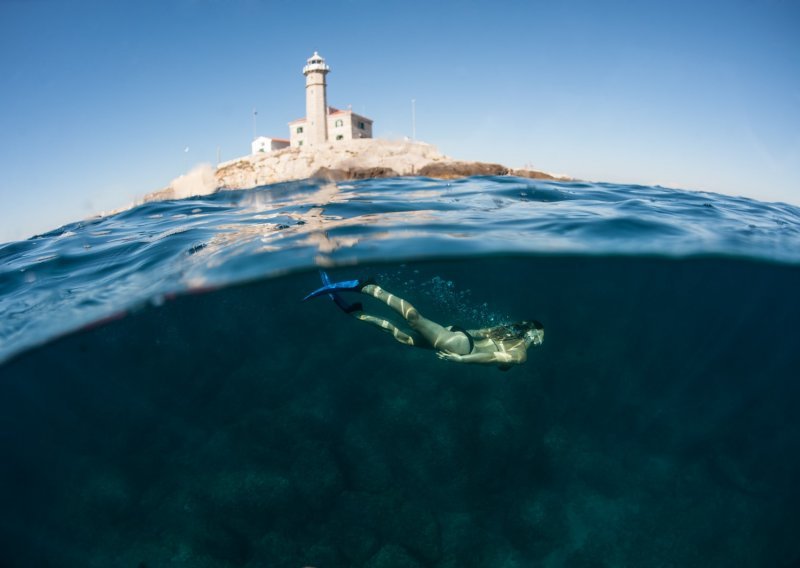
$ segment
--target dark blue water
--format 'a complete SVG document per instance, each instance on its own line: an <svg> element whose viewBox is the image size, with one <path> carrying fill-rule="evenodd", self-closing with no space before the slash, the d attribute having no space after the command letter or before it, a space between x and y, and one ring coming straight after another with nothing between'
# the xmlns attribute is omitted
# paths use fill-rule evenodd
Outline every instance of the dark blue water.
<svg viewBox="0 0 800 568"><path fill-rule="evenodd" d="M74 224L23 242L0 245L0 564L11 566L622 566L796 566L800 560L800 447L798 322L800 318L800 211L793 206L653 187L543 182L504 177L445 182L409 178L334 185L302 182L143 206L106 219ZM545 343L529 351L528 363L510 370L440 361L432 351L412 349L339 311L326 299L298 302L318 281L317 266L328 267L334 280L372 276L436 321L472 328L534 317L546 325ZM361 298L369 310L389 316L384 307Z"/></svg>

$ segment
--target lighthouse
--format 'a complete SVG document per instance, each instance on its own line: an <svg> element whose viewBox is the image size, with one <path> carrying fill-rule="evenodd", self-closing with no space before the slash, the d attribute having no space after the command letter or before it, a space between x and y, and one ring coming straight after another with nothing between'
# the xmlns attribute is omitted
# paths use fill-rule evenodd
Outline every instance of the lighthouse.
<svg viewBox="0 0 800 568"><path fill-rule="evenodd" d="M316 52L307 60L307 64L303 68L303 73L306 78L306 110L307 144L313 147L324 143L328 140L327 115L326 75L331 70L323 58Z"/></svg>
<svg viewBox="0 0 800 568"><path fill-rule="evenodd" d="M373 121L365 116L354 113L351 109L343 110L327 106L326 77L330 70L324 59L315 51L302 69L306 79L306 116L289 123L291 147L315 148L329 143L334 145L357 139L372 138Z"/></svg>

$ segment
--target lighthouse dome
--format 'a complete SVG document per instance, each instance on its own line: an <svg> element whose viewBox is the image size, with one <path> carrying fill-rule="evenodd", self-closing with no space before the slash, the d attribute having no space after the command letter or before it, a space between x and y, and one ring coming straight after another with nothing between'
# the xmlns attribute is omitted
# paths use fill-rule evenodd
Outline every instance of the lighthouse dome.
<svg viewBox="0 0 800 568"><path fill-rule="evenodd" d="M325 62L324 58L315 51L312 56L307 59L307 64L304 66L303 71L304 75L315 71L325 73L329 72L330 70L329 66Z"/></svg>

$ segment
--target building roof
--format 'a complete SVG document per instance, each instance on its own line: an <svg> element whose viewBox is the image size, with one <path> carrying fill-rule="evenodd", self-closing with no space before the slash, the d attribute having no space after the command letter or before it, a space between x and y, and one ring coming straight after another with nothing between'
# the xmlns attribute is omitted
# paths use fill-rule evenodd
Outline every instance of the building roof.
<svg viewBox="0 0 800 568"><path fill-rule="evenodd" d="M253 141L253 142L261 140L265 140L281 142L289 142L289 140L277 137L261 135L256 137Z"/></svg>
<svg viewBox="0 0 800 568"><path fill-rule="evenodd" d="M356 113L349 109L347 110L343 110L337 109L333 107L329 107L329 116L340 114L350 114L360 118L371 123L375 121L366 117L362 115Z"/></svg>
<svg viewBox="0 0 800 568"><path fill-rule="evenodd" d="M329 106L328 109L328 116L336 114L351 114L360 118L362 118L368 122L375 122L375 121L360 114L356 113L351 110L342 110L335 107ZM307 120L304 118L298 118L297 120L293 120L288 124L298 124Z"/></svg>
<svg viewBox="0 0 800 568"><path fill-rule="evenodd" d="M374 121L362 115L357 114L351 110L342 110L328 105L328 116L339 114L351 114L358 117L363 120L368 122L373 123ZM306 122L306 118L301 118L290 122L287 124L292 125Z"/></svg>

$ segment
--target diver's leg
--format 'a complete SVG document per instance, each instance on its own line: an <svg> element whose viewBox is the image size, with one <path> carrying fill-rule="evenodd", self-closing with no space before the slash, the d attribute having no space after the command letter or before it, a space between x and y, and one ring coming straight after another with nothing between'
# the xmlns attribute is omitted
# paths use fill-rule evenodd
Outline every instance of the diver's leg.
<svg viewBox="0 0 800 568"><path fill-rule="evenodd" d="M383 289L378 285L370 282L361 288L361 292L369 295L381 301L401 315L405 319L411 323L411 320L421 317L415 307L405 300Z"/></svg>
<svg viewBox="0 0 800 568"><path fill-rule="evenodd" d="M463 332L453 332L437 323L423 317L416 308L407 301L383 289L376 284L369 283L362 288L361 292L370 295L383 302L402 316L414 330L420 333L434 348L459 354L466 354L470 352L470 341Z"/></svg>
<svg viewBox="0 0 800 568"><path fill-rule="evenodd" d="M416 339L398 328L395 325L388 321L362 312L357 312L352 315L360 320L371 324L391 334L397 341L406 345L421 347L425 347L424 343L420 345L419 338Z"/></svg>

